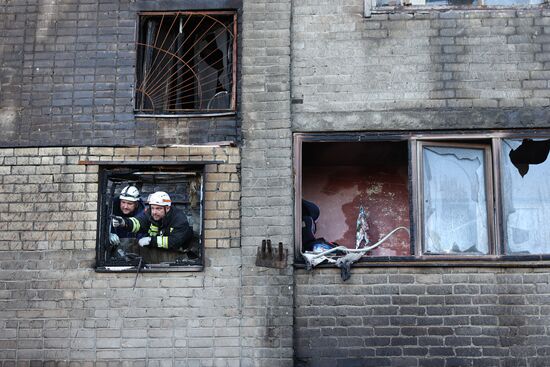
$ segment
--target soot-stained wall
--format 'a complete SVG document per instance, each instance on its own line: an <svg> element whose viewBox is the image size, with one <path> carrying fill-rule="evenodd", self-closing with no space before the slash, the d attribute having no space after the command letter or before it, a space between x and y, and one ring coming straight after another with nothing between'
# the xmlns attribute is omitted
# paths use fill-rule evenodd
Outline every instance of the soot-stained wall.
<svg viewBox="0 0 550 367"><path fill-rule="evenodd" d="M328 133L320 140L331 141L331 134L375 137L380 132L438 131L453 134L477 129L483 133L487 129L548 128L550 99L548 85L550 78L550 12L544 7L513 9L447 9L415 11L413 7L387 13L374 12L370 18L363 18L363 0L345 0L326 2L292 2L292 130L301 133ZM295 274L294 353L296 366L538 366L548 364L550 288L550 272L546 266L497 267L444 263L433 266L400 266L390 263L352 267L351 279L343 283L339 269L318 268L310 272L298 268ZM368 190L372 171L346 170L344 158L351 150L341 146L330 155L330 174L304 154L302 158L302 194L315 196L324 205L331 204L325 211L340 211L360 193L356 182L363 182ZM321 223L331 227L324 232L332 240L340 239L342 230L328 222ZM324 149L314 149L316 163ZM349 220L344 227L353 228ZM340 203L332 203L340 195Z"/></svg>

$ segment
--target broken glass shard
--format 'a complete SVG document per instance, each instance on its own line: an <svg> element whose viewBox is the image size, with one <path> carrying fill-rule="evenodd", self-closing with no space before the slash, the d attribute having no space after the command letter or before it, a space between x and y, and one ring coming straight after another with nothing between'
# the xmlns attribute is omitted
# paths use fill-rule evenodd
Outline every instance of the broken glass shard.
<svg viewBox="0 0 550 367"><path fill-rule="evenodd" d="M505 250L507 254L523 254L527 253L536 254L550 253L550 246L549 242L550 236L550 202L550 163L548 159L548 152L550 145L550 139L531 139L517 140L507 139L503 140L501 157L502 163L501 175L502 179L503 215L505 228L504 233Z"/></svg>

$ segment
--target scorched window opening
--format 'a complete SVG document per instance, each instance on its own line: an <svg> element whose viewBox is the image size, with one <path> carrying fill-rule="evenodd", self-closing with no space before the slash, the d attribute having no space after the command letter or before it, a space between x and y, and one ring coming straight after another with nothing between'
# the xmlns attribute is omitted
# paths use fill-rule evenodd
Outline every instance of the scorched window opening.
<svg viewBox="0 0 550 367"><path fill-rule="evenodd" d="M234 111L236 92L236 11L181 11L156 13L154 12L140 13L139 18L137 48L136 111L145 114L182 114L192 112L205 113Z"/></svg>
<svg viewBox="0 0 550 367"><path fill-rule="evenodd" d="M137 165L125 167L103 166L100 170L100 186L98 222L98 238L96 250L98 271L129 271L141 266L143 271L201 271L204 263L203 214L204 166L167 167L141 166Z"/></svg>
<svg viewBox="0 0 550 367"><path fill-rule="evenodd" d="M550 251L550 184L546 178L550 176L550 162L547 157L550 147L550 131L494 131L459 135L424 132L407 133L402 135L374 134L295 134L295 169L296 253L312 250L313 238L355 249L360 219L366 222L367 234L371 245L398 226L403 226L411 229L411 239L403 232L367 254L364 258L396 259L403 258L422 260L447 259L451 260L518 259L547 258ZM313 224L308 217L308 201L320 207ZM366 215L360 216L362 206Z"/></svg>

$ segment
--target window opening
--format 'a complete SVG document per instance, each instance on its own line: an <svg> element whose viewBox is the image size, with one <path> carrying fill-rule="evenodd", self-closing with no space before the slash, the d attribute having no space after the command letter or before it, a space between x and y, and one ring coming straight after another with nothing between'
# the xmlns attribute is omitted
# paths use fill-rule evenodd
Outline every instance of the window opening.
<svg viewBox="0 0 550 367"><path fill-rule="evenodd" d="M301 186L302 200L302 236L301 241L303 250L313 250L313 246L321 240L345 246L352 249L371 245L395 228L401 226L409 227L408 160L408 150L406 142L304 142L302 152L302 182ZM410 241L407 233L401 233L387 240L384 245L372 250L369 256L410 256Z"/></svg>
<svg viewBox="0 0 550 367"><path fill-rule="evenodd" d="M202 270L203 258L202 220L203 216L203 168L173 167L169 169L154 167L144 167L122 168L101 168L100 210L98 216L97 271L135 271L141 267L143 271Z"/></svg>
<svg viewBox="0 0 550 367"><path fill-rule="evenodd" d="M539 132L537 138L529 137L530 131L516 132L517 138L511 137L511 132L478 133L449 135L425 133L398 136L381 134L363 135L295 134L296 204L296 254L304 255L306 267L329 261L339 266L352 253L363 262L424 260L429 261L498 259L504 261L533 259L534 254L538 260L550 259L550 228L546 225L550 220L550 140L547 132ZM414 241L410 240L405 231L392 233L392 229L404 227L412 232ZM382 244L378 243L390 233L390 237ZM359 256L357 250L369 248ZM327 251L327 257L317 256Z"/></svg>
<svg viewBox="0 0 550 367"><path fill-rule="evenodd" d="M231 111L235 109L236 47L236 13L227 11L210 12L144 13L140 15L137 48L137 58L136 111L153 114L170 113Z"/></svg>

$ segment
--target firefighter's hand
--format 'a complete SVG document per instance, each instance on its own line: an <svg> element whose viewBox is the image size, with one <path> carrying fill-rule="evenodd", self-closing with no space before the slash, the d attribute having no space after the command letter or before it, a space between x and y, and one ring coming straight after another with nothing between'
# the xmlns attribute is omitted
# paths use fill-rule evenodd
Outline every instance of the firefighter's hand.
<svg viewBox="0 0 550 367"><path fill-rule="evenodd" d="M125 227L125 222L123 218L119 216L113 216L111 217L112 223L112 227L114 228L121 227Z"/></svg>
<svg viewBox="0 0 550 367"><path fill-rule="evenodd" d="M120 245L120 239L118 235L113 233L111 235L110 233L109 240L111 245L116 246Z"/></svg>
<svg viewBox="0 0 550 367"><path fill-rule="evenodd" d="M140 247L144 247L150 245L151 241L151 237L144 237L140 239L139 239L138 243Z"/></svg>

